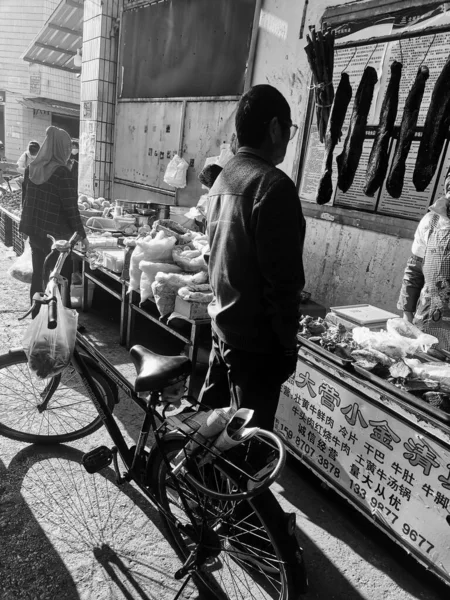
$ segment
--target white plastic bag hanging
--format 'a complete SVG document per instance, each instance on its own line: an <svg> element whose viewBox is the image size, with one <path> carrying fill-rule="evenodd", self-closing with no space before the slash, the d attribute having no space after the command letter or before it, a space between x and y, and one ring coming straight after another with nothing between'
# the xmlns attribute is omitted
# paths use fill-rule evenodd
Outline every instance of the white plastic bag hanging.
<svg viewBox="0 0 450 600"><path fill-rule="evenodd" d="M175 154L168 164L166 170L164 177L164 182L169 185L178 188L182 188L186 187L186 176L187 170L189 166L187 162L177 154Z"/></svg>
<svg viewBox="0 0 450 600"><path fill-rule="evenodd" d="M223 168L224 168L229 161L234 157L234 154L231 149L231 144L229 143L223 143L221 146L221 151L217 161L217 164Z"/></svg>
<svg viewBox="0 0 450 600"><path fill-rule="evenodd" d="M53 329L48 329L48 305L42 304L39 313L30 324L24 336L23 347L28 359L29 368L40 378L54 377L65 369L69 364L74 348L77 330L78 314L75 310L64 307L58 289L55 294L57 301L57 327Z"/></svg>
<svg viewBox="0 0 450 600"><path fill-rule="evenodd" d="M8 272L9 275L22 283L31 284L33 271L32 262L32 253L30 245L28 238L25 242L24 250L21 256L20 255L9 269Z"/></svg>

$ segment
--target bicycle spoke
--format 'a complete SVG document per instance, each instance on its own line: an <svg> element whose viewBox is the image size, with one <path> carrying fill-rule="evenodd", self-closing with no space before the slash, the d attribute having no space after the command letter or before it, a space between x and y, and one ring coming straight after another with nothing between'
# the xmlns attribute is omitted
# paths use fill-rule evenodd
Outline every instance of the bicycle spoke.
<svg viewBox="0 0 450 600"><path fill-rule="evenodd" d="M197 548L206 555L205 561L200 570L201 577L214 596L231 600L286 600L286 578L285 573L286 565L268 533L267 526L260 519L258 511L248 501L240 499L236 500L231 495L240 489L222 468L212 463L206 463L193 472L192 460L190 466L191 475L205 488L229 496L222 499L213 498L200 491L181 476L177 477L178 487L174 485L172 474L167 472L165 465L161 466L161 486L163 505L173 516L166 521L185 556ZM206 535L206 545L202 551L202 541L186 534L184 530L177 527L176 522L189 524L189 520L180 497L180 492L192 511L197 524L201 525ZM211 552L210 559L207 552Z"/></svg>
<svg viewBox="0 0 450 600"><path fill-rule="evenodd" d="M2 391L2 397L0 401L0 427L6 428L5 435L18 434L14 439L44 442L46 438L51 438L55 442L72 440L82 436L86 428L86 434L102 425L97 412L77 371L65 371L59 379L39 379L29 368L25 354L16 357L3 357L3 365L0 365L0 387ZM105 391L103 396L109 398L109 405L112 406L112 395L108 388L109 397ZM43 398L50 392L49 400L43 405ZM98 376L94 376L94 380L98 382Z"/></svg>

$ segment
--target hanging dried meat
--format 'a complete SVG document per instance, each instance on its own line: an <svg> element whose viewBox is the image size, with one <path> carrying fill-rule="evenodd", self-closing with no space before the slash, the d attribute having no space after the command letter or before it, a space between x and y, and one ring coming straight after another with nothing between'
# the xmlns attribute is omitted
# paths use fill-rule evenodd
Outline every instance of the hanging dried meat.
<svg viewBox="0 0 450 600"><path fill-rule="evenodd" d="M429 77L429 70L427 66L420 66L417 73L414 83L407 97L404 108L403 115L400 127L399 137L392 162L391 168L386 183L386 189L390 196L394 198L399 198L402 192L406 166L406 161L414 136L426 82Z"/></svg>
<svg viewBox="0 0 450 600"><path fill-rule="evenodd" d="M334 95L333 84L332 84L334 64L334 43L335 35L331 28L327 28L324 32L318 31L318 33L313 26L310 29L310 35L306 35L308 44L305 48L309 65L312 72L315 93L316 113L316 118L320 141L323 143L327 126Z"/></svg>
<svg viewBox="0 0 450 600"><path fill-rule="evenodd" d="M448 59L439 76L434 87L424 126L413 175L413 182L416 190L420 192L425 190L431 181L436 170L438 163L448 132L450 123L450 59Z"/></svg>
<svg viewBox="0 0 450 600"><path fill-rule="evenodd" d="M366 173L366 180L364 193L371 198L384 182L388 168L389 161L388 154L388 150L393 131L397 113L399 96L399 89L402 70L402 64L394 60L391 66L391 75L384 99L381 108L379 124L370 155Z"/></svg>
<svg viewBox="0 0 450 600"><path fill-rule="evenodd" d="M362 151L365 135L367 120L373 96L374 88L377 82L377 77L376 70L368 65L365 69L356 94L348 132L344 144L343 152L336 158L338 169L338 188L345 193L352 185L356 171L358 167Z"/></svg>
<svg viewBox="0 0 450 600"><path fill-rule="evenodd" d="M321 205L325 204L331 200L333 190L332 179L332 162L334 149L341 137L342 133L342 128L345 118L348 106L352 96L352 89L350 83L348 74L343 71L336 93L332 107L325 138L325 150L322 173L317 192L316 202Z"/></svg>

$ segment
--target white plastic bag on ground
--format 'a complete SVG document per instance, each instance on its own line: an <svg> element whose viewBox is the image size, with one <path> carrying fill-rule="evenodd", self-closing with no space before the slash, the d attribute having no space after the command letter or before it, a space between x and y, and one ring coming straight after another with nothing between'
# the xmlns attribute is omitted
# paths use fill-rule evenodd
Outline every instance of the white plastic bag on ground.
<svg viewBox="0 0 450 600"><path fill-rule="evenodd" d="M48 329L48 305L41 305L39 313L31 322L25 334L23 342L24 351L27 355L29 367L40 378L54 377L65 369L69 364L74 348L77 330L78 314L76 310L63 307L59 290L56 294L57 302L57 327L53 330Z"/></svg>
<svg viewBox="0 0 450 600"><path fill-rule="evenodd" d="M186 187L186 176L187 170L189 166L187 162L177 154L175 154L168 164L166 170L164 177L164 182L169 185L178 188L182 188Z"/></svg>
<svg viewBox="0 0 450 600"><path fill-rule="evenodd" d="M28 238L25 242L24 250L22 254L15 261L8 271L9 275L22 283L31 284L33 271L32 262L32 253Z"/></svg>

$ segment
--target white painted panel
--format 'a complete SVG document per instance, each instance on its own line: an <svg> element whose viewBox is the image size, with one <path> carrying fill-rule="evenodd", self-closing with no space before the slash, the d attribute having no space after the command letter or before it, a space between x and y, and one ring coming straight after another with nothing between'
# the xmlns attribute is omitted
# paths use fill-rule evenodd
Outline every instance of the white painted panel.
<svg viewBox="0 0 450 600"><path fill-rule="evenodd" d="M203 192L197 175L202 171L206 157L220 155L220 145L224 142L230 142L232 134L235 130L235 112L237 105L237 101L214 101L212 102L188 102L186 108L186 114L183 139L183 158L190 164L194 163L188 170L186 188L179 190L178 195L178 205L183 206L195 206Z"/></svg>
<svg viewBox="0 0 450 600"><path fill-rule="evenodd" d="M134 102L124 103L120 102L118 106L118 111L116 123L116 131L115 177L142 184L174 190L164 183L163 179L167 165L174 152L178 151L180 135L182 102Z"/></svg>

